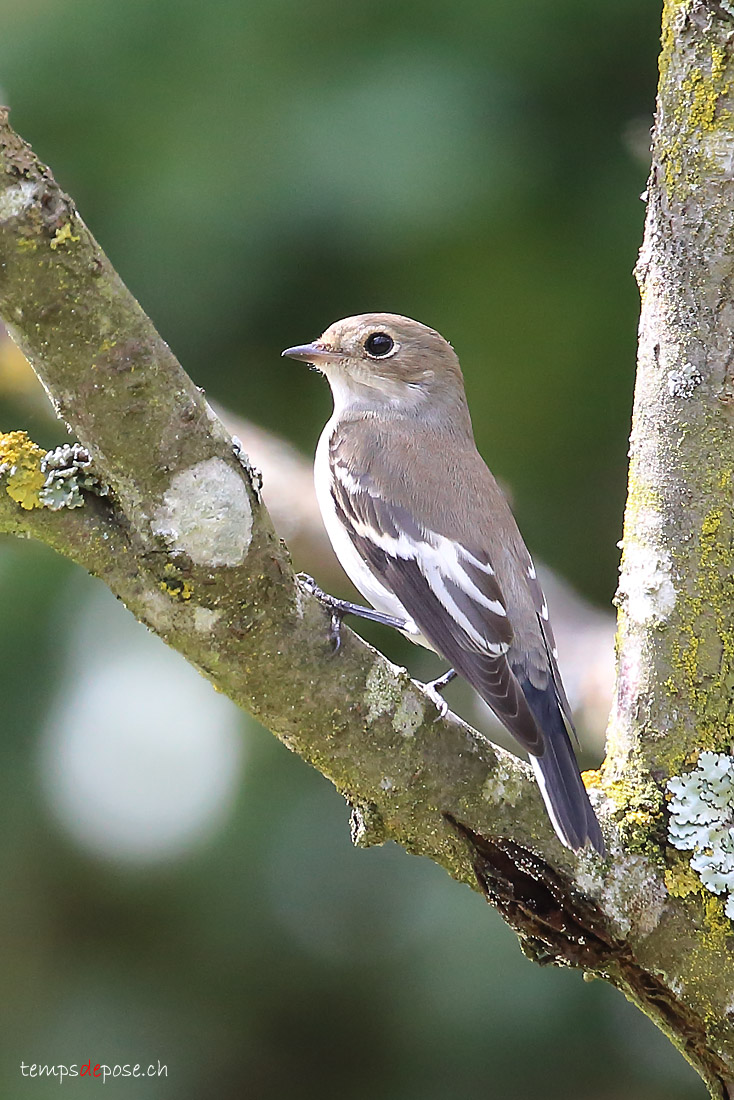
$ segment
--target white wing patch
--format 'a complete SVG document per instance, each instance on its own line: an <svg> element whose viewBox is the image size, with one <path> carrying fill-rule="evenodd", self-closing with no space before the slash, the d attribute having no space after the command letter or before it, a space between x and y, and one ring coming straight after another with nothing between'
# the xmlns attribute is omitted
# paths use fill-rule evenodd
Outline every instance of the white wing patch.
<svg viewBox="0 0 734 1100"><path fill-rule="evenodd" d="M397 537L376 531L371 525L356 520L352 522L355 533L393 557L416 561L433 593L451 617L477 646L496 656L506 653L510 647L508 643L490 641L487 636L479 632L459 606L447 587L447 580L458 588L474 603L501 618L506 618L506 609L500 601L488 598L472 581L461 565L461 558L470 559L479 569L484 566L458 544L445 537L431 532L425 532L425 539L417 542L401 531ZM494 572L489 566L485 571L489 574Z"/></svg>

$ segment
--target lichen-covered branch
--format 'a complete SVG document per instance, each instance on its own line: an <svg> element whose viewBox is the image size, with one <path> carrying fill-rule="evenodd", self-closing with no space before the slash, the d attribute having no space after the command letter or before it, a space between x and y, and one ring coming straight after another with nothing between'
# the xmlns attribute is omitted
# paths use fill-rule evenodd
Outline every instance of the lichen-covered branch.
<svg viewBox="0 0 734 1100"><path fill-rule="evenodd" d="M608 772L644 782L645 776L675 774L694 750L729 748L734 734L731 687L734 683L734 571L732 495L734 487L734 298L732 294L734 270L734 66L730 49L734 18L725 4L668 0L665 6L659 94L644 243L637 267L642 303L638 370L630 458L630 476L620 597L620 687L617 711L610 730Z"/></svg>
<svg viewBox="0 0 734 1100"><path fill-rule="evenodd" d="M642 311L619 600L618 677L615 707L610 721L604 784L619 807L620 827L627 843L653 852L668 841L665 883L670 894L680 899L689 923L664 966L681 1002L705 1023L700 1042L722 1058L727 1067L716 1087L731 1091L734 1061L733 1007L734 963L730 897L734 884L734 757L734 509L734 347L731 340L734 323L734 6L722 0L665 0L660 75L644 242L637 267ZM665 924L663 919L638 956L644 962L665 951L655 942Z"/></svg>
<svg viewBox="0 0 734 1100"><path fill-rule="evenodd" d="M260 498L258 478L121 282L65 195L0 114L0 314L41 377L59 413L92 458L96 486L82 452L51 459L16 433L0 438L0 530L39 537L104 579L130 609L215 683L333 781L354 807L354 837L362 845L393 838L411 852L428 856L487 896L519 934L525 952L537 959L576 966L611 981L653 1018L698 1070L715 1097L734 1096L733 925L724 909L726 863L706 864L707 887L697 869L709 851L684 851L686 808L715 790L723 816L734 811L712 771L731 759L734 664L731 497L733 472L730 284L734 257L734 104L733 17L723 0L667 0L646 236L639 267L643 312L622 582L618 688L605 772L588 778L610 850L606 864L589 852L575 857L556 842L526 767L451 716L443 720L417 685L349 631L337 656L331 653L324 610L299 586ZM678 778L668 792L689 801L675 811L669 842L665 784ZM69 492L76 477L83 506L70 508ZM708 838L718 844L717 819L707 820ZM701 746L712 752L691 778Z"/></svg>

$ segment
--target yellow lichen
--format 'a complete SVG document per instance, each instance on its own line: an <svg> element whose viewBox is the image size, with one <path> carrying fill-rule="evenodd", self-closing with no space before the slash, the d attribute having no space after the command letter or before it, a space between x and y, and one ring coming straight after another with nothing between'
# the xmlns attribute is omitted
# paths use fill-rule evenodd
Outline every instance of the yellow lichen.
<svg viewBox="0 0 734 1100"><path fill-rule="evenodd" d="M182 575L181 571L172 563L168 562L164 567L164 571L165 577L159 583L160 589L168 595L180 601L187 601L191 599L194 589L192 583Z"/></svg>
<svg viewBox="0 0 734 1100"><path fill-rule="evenodd" d="M731 920L726 916L723 899L706 892L704 899L705 929L703 937L703 945L716 955L728 950L727 940L734 932Z"/></svg>
<svg viewBox="0 0 734 1100"><path fill-rule="evenodd" d="M6 470L5 485L8 495L22 507L27 510L42 506L38 496L47 476L41 471L40 462L46 452L32 442L25 432L15 431L0 435L0 463Z"/></svg>
<svg viewBox="0 0 734 1100"><path fill-rule="evenodd" d="M672 897L684 899L689 898L692 905L701 906L701 916L695 920L701 932L681 956L681 970L678 976L685 986L689 999L705 1005L710 1003L712 990L731 981L732 971L731 937L734 931L732 923L726 915L723 900L711 894L703 885L684 857L676 855L672 866L667 869L664 876L665 886Z"/></svg>
<svg viewBox="0 0 734 1100"><path fill-rule="evenodd" d="M630 466L628 476L628 498L625 511L624 528L624 538L627 538L640 528L640 518L643 513L646 521L650 514L657 515L663 507L663 499L659 489L649 482L650 473L639 469L639 463L633 462Z"/></svg>
<svg viewBox="0 0 734 1100"><path fill-rule="evenodd" d="M703 932L699 949L702 959L706 959L706 952L713 952L717 954L728 951L728 940L734 933L731 920L727 917L723 899L715 895L704 887L699 877L691 868L687 860L676 856L673 866L667 869L664 876L665 886L671 896L681 898L699 896L703 904Z"/></svg>
<svg viewBox="0 0 734 1100"><path fill-rule="evenodd" d="M680 69L688 60L679 45L676 32L679 12L686 9L686 0L666 0L663 13L661 52L659 62L661 100L665 105L665 115L671 121L658 132L658 154L664 167L666 187L669 193L683 199L696 184L706 169L716 170L715 158L701 139L724 126L730 126L732 113L723 103L732 91L732 79L727 79L727 51L716 43L700 51L696 58L697 64L686 71Z"/></svg>
<svg viewBox="0 0 734 1100"><path fill-rule="evenodd" d="M625 816L625 820L630 827L639 826L643 826L647 831L657 816L647 811L638 809L629 811Z"/></svg>
<svg viewBox="0 0 734 1100"><path fill-rule="evenodd" d="M720 750L727 747L734 736L734 715L727 702L734 688L734 627L730 610L734 601L734 554L731 516L721 507L715 506L702 519L698 543L698 568L694 585L679 595L680 626L678 638L671 643L672 677L665 683L669 693L683 692L695 714L697 742L700 749ZM715 474L712 480L720 489L729 483L732 471L725 469ZM679 760L671 757L668 762L672 774L678 770Z"/></svg>
<svg viewBox="0 0 734 1100"><path fill-rule="evenodd" d="M51 249L54 250L65 244L79 241L81 237L73 235L70 223L65 223L62 227L56 230L54 237L50 244Z"/></svg>
<svg viewBox="0 0 734 1100"><path fill-rule="evenodd" d="M674 17L676 12L681 6L680 0L665 0L662 16L661 51L658 62L658 66L661 79L661 83L667 75L675 45Z"/></svg>
<svg viewBox="0 0 734 1100"><path fill-rule="evenodd" d="M692 894L700 894L702 890L702 883L687 861L679 859L673 867L666 870L664 877L665 884L669 894L674 897L686 897Z"/></svg>
<svg viewBox="0 0 734 1100"><path fill-rule="evenodd" d="M714 82L719 81L723 75L725 70L727 55L725 50L714 43L711 46L711 77Z"/></svg>
<svg viewBox="0 0 734 1100"><path fill-rule="evenodd" d="M619 807L623 808L627 803L630 797L633 797L635 793L635 787L625 779L617 779L605 784L604 788L606 796Z"/></svg>
<svg viewBox="0 0 734 1100"><path fill-rule="evenodd" d="M700 68L695 69L681 82L681 91L687 95L689 100L687 116L688 125L692 129L706 131L712 128L721 91L717 91L714 86L715 82L721 77L721 70L715 75L713 59L709 82Z"/></svg>
<svg viewBox="0 0 734 1100"><path fill-rule="evenodd" d="M628 777L608 780L602 775L602 786L605 794L614 807L614 816L620 836L628 852L643 855L657 862L661 859L660 843L664 834L663 810L664 800L661 790L652 779L634 776L631 771ZM584 773L585 780L589 773Z"/></svg>

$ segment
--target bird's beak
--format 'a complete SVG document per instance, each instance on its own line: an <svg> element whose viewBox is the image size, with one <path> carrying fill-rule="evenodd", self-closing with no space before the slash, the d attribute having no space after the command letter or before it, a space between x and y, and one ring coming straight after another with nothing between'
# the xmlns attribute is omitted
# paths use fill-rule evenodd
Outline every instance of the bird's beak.
<svg viewBox="0 0 734 1100"><path fill-rule="evenodd" d="M315 341L309 344L291 347L285 350L281 353L282 357L288 357L317 365L321 363L340 358L340 354L333 349L327 347Z"/></svg>

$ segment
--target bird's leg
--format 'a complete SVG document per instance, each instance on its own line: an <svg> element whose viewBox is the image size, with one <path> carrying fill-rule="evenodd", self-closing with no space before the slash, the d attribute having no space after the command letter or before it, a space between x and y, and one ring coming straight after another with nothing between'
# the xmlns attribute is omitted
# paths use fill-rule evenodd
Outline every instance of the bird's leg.
<svg viewBox="0 0 734 1100"><path fill-rule="evenodd" d="M448 671L438 678L422 685L424 691L438 709L440 718L443 718L448 712L449 708L448 704L440 693L457 675L456 671L451 667Z"/></svg>
<svg viewBox="0 0 734 1100"><path fill-rule="evenodd" d="M324 592L308 574L299 573L298 578L304 588L318 599L331 612L331 623L329 635L334 647L334 652L339 650L341 643L340 629L342 621L345 615L350 614L399 630L406 630L410 627L406 620L395 617L343 600L339 599Z"/></svg>

